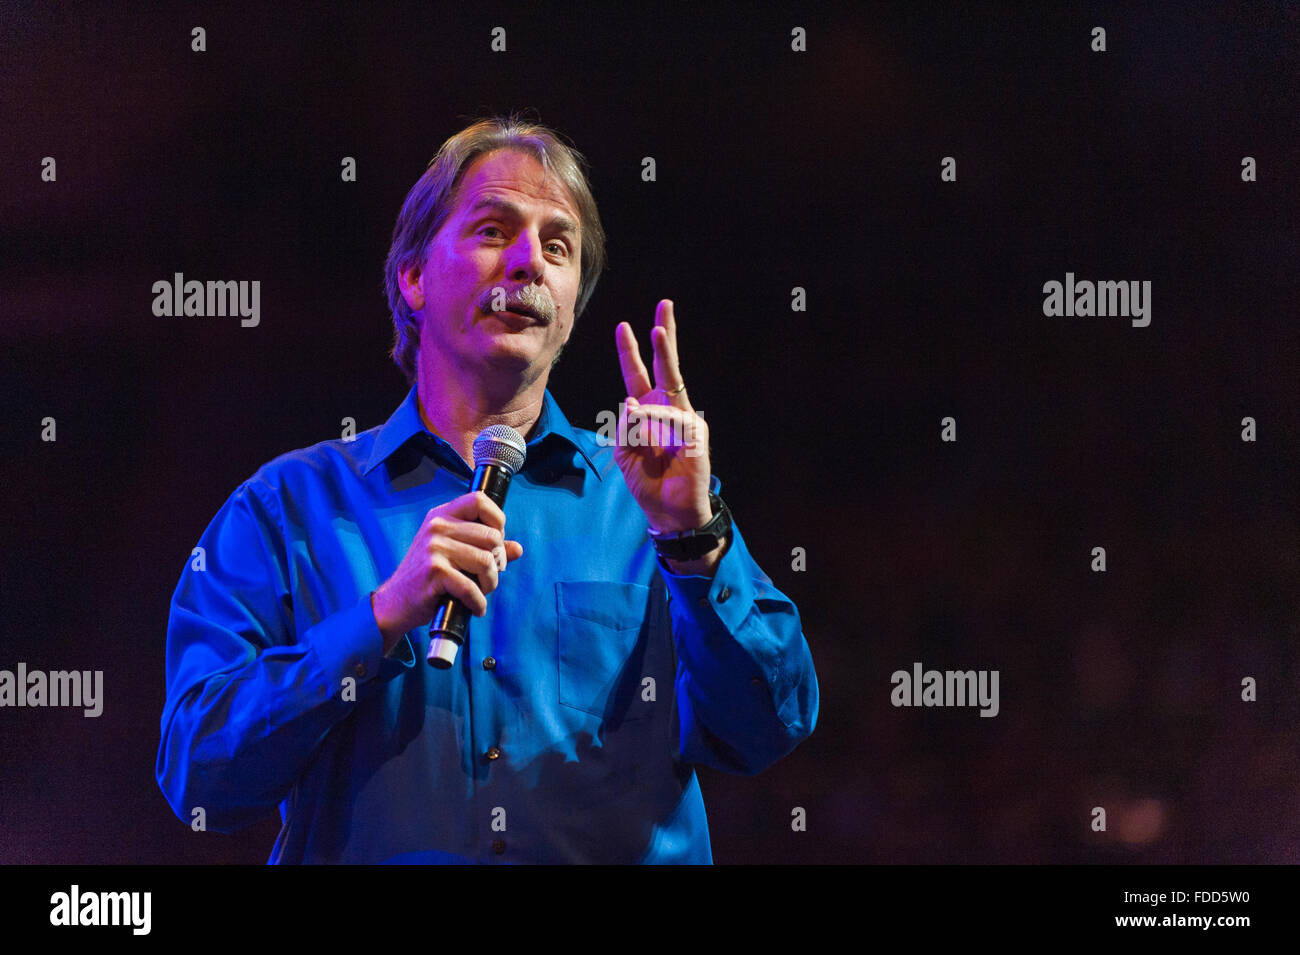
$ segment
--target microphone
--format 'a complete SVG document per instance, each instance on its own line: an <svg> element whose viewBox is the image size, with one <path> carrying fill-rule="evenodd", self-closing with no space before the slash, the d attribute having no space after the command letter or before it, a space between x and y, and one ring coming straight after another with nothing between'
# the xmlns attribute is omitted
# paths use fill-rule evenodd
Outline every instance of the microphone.
<svg viewBox="0 0 1300 955"><path fill-rule="evenodd" d="M492 425L480 432L473 444L475 470L467 491L482 491L503 510L511 479L522 467L527 452L523 437L514 429L505 425ZM463 604L449 594L439 602L430 627L431 642L427 657L428 663L438 669L450 669L465 638L471 614Z"/></svg>

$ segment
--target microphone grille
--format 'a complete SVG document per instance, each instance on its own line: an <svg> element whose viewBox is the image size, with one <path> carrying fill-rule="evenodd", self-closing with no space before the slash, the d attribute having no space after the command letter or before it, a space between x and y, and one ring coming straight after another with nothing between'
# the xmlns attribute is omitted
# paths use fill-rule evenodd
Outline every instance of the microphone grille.
<svg viewBox="0 0 1300 955"><path fill-rule="evenodd" d="M496 466L508 469L512 475L518 472L524 463L526 452L526 446L523 438L517 430L505 425L492 425L482 430L474 441L473 450L475 468L486 466Z"/></svg>

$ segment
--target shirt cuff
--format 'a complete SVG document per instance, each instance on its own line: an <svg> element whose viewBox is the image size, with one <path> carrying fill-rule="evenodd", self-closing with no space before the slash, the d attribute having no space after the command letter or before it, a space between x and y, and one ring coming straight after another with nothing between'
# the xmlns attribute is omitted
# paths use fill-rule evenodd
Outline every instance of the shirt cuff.
<svg viewBox="0 0 1300 955"><path fill-rule="evenodd" d="M304 639L313 647L323 672L339 684L349 676L361 684L379 675L384 662L401 664L399 661L385 661L382 655L383 640L373 614L369 591L352 607L334 614L319 623L307 632Z"/></svg>
<svg viewBox="0 0 1300 955"><path fill-rule="evenodd" d="M660 568L671 598L683 608L712 608L727 629L733 633L738 630L751 609L756 594L755 579L761 572L751 557L737 528L733 525L731 539L712 576L675 574L661 559Z"/></svg>

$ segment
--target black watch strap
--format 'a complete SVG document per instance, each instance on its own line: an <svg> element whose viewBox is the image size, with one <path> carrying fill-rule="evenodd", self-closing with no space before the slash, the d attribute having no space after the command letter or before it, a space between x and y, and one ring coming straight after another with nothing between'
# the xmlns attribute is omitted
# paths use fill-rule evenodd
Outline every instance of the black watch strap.
<svg viewBox="0 0 1300 955"><path fill-rule="evenodd" d="M651 531L650 536L657 553L662 558L683 562L697 560L712 551L719 543L730 539L732 528L730 511L718 495L711 492L708 496L713 517L702 528L674 533L659 533Z"/></svg>

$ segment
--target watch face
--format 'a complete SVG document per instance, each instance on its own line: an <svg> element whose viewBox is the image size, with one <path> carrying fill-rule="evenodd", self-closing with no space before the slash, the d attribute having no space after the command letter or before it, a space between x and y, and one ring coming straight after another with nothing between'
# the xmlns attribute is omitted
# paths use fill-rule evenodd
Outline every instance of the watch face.
<svg viewBox="0 0 1300 955"><path fill-rule="evenodd" d="M689 553L688 559L697 559L703 556L715 547L717 542L717 538L710 536L700 536L698 535L690 540L688 549Z"/></svg>

